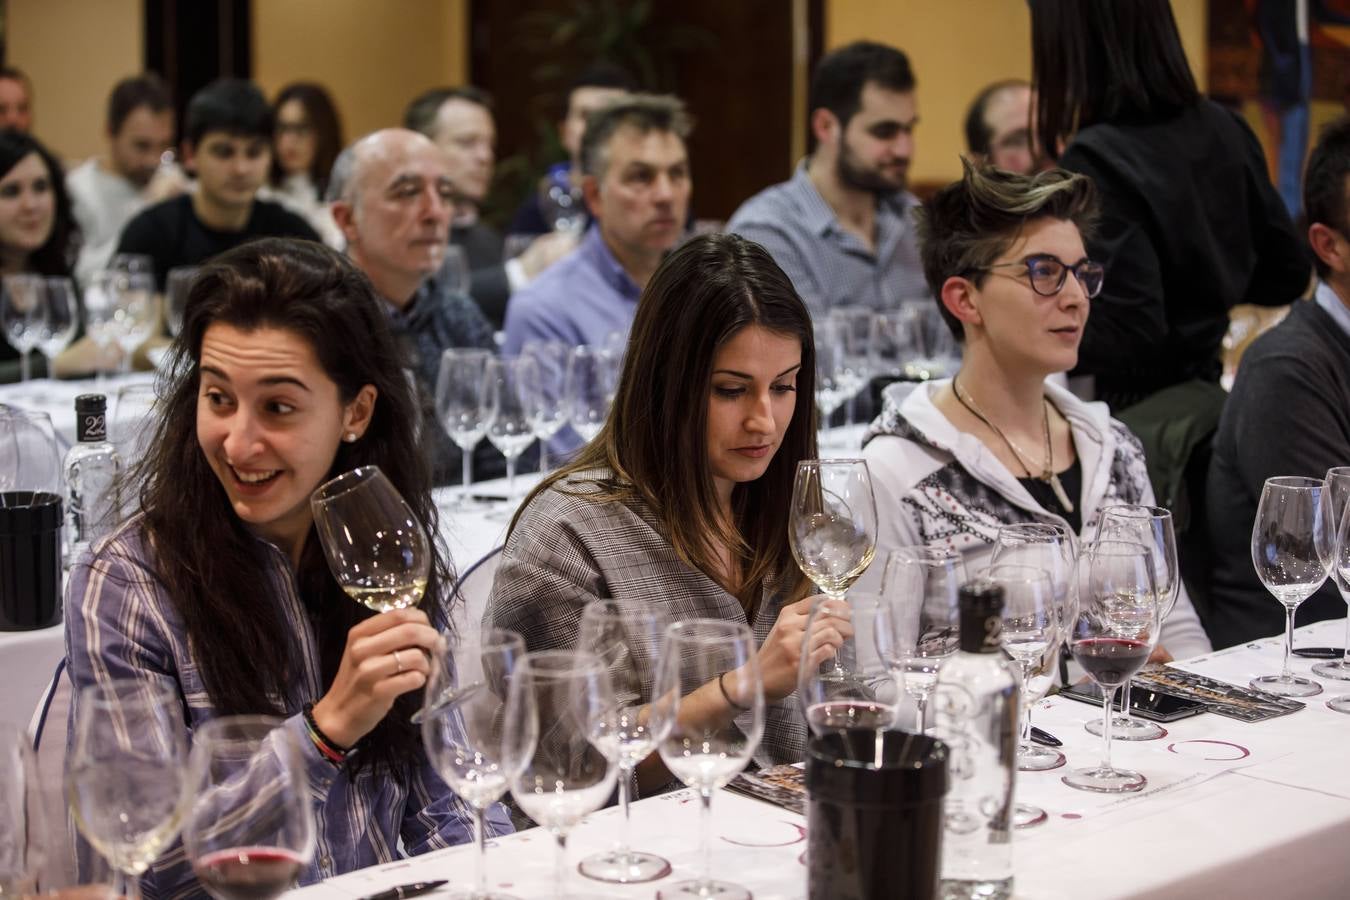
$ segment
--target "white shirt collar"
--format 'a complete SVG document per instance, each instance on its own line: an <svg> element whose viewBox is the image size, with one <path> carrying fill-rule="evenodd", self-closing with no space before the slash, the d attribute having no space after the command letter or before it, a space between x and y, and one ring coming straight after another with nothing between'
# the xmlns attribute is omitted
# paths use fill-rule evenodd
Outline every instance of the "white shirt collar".
<svg viewBox="0 0 1350 900"><path fill-rule="evenodd" d="M1350 309L1333 288L1327 282L1319 280L1314 296L1315 302L1326 311L1346 334L1350 336Z"/></svg>

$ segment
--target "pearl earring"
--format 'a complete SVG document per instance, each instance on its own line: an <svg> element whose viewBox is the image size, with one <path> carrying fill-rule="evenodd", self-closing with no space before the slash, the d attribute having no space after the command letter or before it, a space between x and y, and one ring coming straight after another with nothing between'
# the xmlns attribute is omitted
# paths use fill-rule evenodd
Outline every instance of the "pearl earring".
<svg viewBox="0 0 1350 900"><path fill-rule="evenodd" d="M352 432L347 432L344 436L344 440L349 443L352 443L356 441L357 437L356 433Z"/></svg>

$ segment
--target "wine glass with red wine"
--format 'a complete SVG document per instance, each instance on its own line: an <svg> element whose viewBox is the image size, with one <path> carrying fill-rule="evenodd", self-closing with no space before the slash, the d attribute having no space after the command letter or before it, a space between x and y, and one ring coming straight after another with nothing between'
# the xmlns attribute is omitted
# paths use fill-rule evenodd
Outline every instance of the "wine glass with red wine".
<svg viewBox="0 0 1350 900"><path fill-rule="evenodd" d="M830 658L814 663L811 656L812 646L804 644L799 663L797 696L806 722L813 733L820 736L840 730L860 728L886 730L897 727L899 688L888 662L893 656L894 630L890 620L891 609L883 601L881 595L853 590L844 598L827 598L815 603L804 632L804 641L812 641L816 622L824 617L831 617L844 641Z"/></svg>
<svg viewBox="0 0 1350 900"><path fill-rule="evenodd" d="M187 853L202 887L216 900L271 900L291 888L312 859L315 839L305 762L298 737L276 717L247 715L216 718L196 730L188 771L196 794L183 831Z"/></svg>
<svg viewBox="0 0 1350 900"><path fill-rule="evenodd" d="M1083 544L1076 571L1077 607L1069 624L1068 643L1072 657L1103 690L1103 759L1099 766L1075 770L1061 779L1065 784L1081 790L1109 793L1140 791L1148 781L1141 773L1111 767L1112 704L1117 690L1143 666L1157 644L1161 621L1152 554L1144 545L1130 541L1102 540Z"/></svg>

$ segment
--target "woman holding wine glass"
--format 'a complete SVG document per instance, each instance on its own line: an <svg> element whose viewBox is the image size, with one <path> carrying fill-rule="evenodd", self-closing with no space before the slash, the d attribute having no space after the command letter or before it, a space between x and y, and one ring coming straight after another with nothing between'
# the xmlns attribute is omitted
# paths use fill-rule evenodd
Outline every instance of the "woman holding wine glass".
<svg viewBox="0 0 1350 900"><path fill-rule="evenodd" d="M764 737L755 758L763 764L801 760L807 730L793 694L811 605L810 586L793 561L788 533L797 463L815 456L814 357L810 315L785 275L762 248L733 234L696 237L668 256L640 298L613 407L598 435L571 462L552 474L526 499L508 536L484 621L522 634L530 651L575 647L584 608L602 597L661 606L674 622L697 618L720 619L752 628L766 707ZM727 722L738 719L753 705L751 679L734 670L699 687L682 714ZM818 665L833 654L849 630L842 618L818 616L810 635L811 661ZM654 755L637 765L638 790L647 794L671 783L671 775ZM643 703L652 701L651 676L640 686Z"/></svg>
<svg viewBox="0 0 1350 900"><path fill-rule="evenodd" d="M1155 504L1139 441L1100 404L1084 402L1046 379L1074 368L1091 298L1101 290L1105 269L1086 255L1082 233L1092 225L1098 205L1091 181L1058 169L1027 176L967 165L962 179L939 192L921 211L920 241L926 276L946 324L962 344L961 368L952 379L891 386L864 446L882 516L877 552L920 543L962 552L971 572L987 565L1001 526L1021 522L1055 523L1078 535L1094 535L1102 508L1117 504ZM1212 649L1184 589L1162 633L1156 658L1189 657Z"/></svg>
<svg viewBox="0 0 1350 900"><path fill-rule="evenodd" d="M300 870L301 883L471 839L473 814L431 769L410 716L418 709L430 666L426 652L439 648L449 617L450 573L443 549L432 540L424 586L414 607L378 614L350 600L326 561L315 528L310 496L320 484L349 469L379 466L425 535L437 535L428 468L414 435L414 400L384 315L368 281L344 258L314 243L267 239L242 246L203 268L192 289L183 329L172 347L149 453L129 474L136 512L72 570L65 600L66 646L75 689L116 679L138 679L180 698L175 710L191 731L226 715L275 715L301 746L317 819L315 857ZM191 884L191 868L170 849L144 876L156 893L169 894ZM510 830L503 810L495 806L487 815L490 836Z"/></svg>

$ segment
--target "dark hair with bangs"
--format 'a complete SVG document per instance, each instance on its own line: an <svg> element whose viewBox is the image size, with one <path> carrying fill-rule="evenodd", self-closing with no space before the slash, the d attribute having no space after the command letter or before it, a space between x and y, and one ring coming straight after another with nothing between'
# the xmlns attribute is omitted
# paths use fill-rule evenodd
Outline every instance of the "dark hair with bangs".
<svg viewBox="0 0 1350 900"><path fill-rule="evenodd" d="M589 499L645 502L680 557L724 586L751 613L766 581L773 580L790 596L804 596L807 583L793 561L787 535L797 462L816 457L815 367L812 323L806 307L785 274L760 245L733 234L709 234L692 239L664 259L640 298L612 411L598 435L568 464L545 479L519 509L524 510L534 495L575 474L599 467L611 469L615 478L601 493L583 495ZM800 341L802 362L796 378L796 407L780 446L761 478L737 485L732 496L734 523L721 522L707 448L707 411L715 355L719 349L750 324ZM720 547L727 547L745 575L739 584L727 584L718 563Z"/></svg>
<svg viewBox="0 0 1350 900"><path fill-rule="evenodd" d="M265 138L270 142L273 132L273 120L272 109L260 89L250 81L236 78L221 78L207 85L191 97L186 110L183 138L196 149L209 133L222 132L232 137L253 138Z"/></svg>
<svg viewBox="0 0 1350 900"><path fill-rule="evenodd" d="M0 132L0 179L31 154L37 154L46 168L54 203L52 230L44 244L28 255L27 271L48 276L69 276L80 238L79 229L75 222L61 164L41 142L27 133L9 129Z"/></svg>
<svg viewBox="0 0 1350 900"><path fill-rule="evenodd" d="M1032 26L1033 84L1037 93L1036 134L1042 152L1054 160L1077 130L1102 122L1147 122L1164 120L1199 102L1201 96L1186 59L1169 0L1030 0Z"/></svg>
<svg viewBox="0 0 1350 900"><path fill-rule="evenodd" d="M198 443L197 430L202 339L210 326L222 323L247 332L267 327L287 331L307 340L346 404L367 384L378 391L371 423L359 441L340 443L327 477L364 465L378 465L406 500L433 543L433 562L422 606L437 627L448 629L452 576L437 530L437 514L430 495L430 470L415 435L416 408L394 340L369 280L343 256L315 242L265 238L228 251L204 267L190 288L183 325L159 384L156 424L146 457L129 473L127 489L137 490L158 579L182 616L195 660L215 709L222 715L251 713L284 714L276 698L288 698L291 710L318 697L296 695L304 682L296 658L296 638L287 628L276 597L264 587L266 552L236 514ZM297 590L318 632L322 691L332 684L345 648L348 630L374 613L347 597L332 576L312 525L295 572ZM420 753L420 735L408 719L420 707L421 691L404 694L348 760L352 768L383 766L404 783Z"/></svg>
<svg viewBox="0 0 1350 900"><path fill-rule="evenodd" d="M1056 168L1029 175L1019 175L989 166L977 167L964 158L962 179L943 188L917 212L921 259L926 280L946 324L959 341L964 338L963 324L950 313L941 301L942 285L952 276L969 276L978 287L987 275L986 269L1014 242L1027 222L1048 217L1072 222L1086 240L1091 233L1098 213L1097 191L1090 178Z"/></svg>

